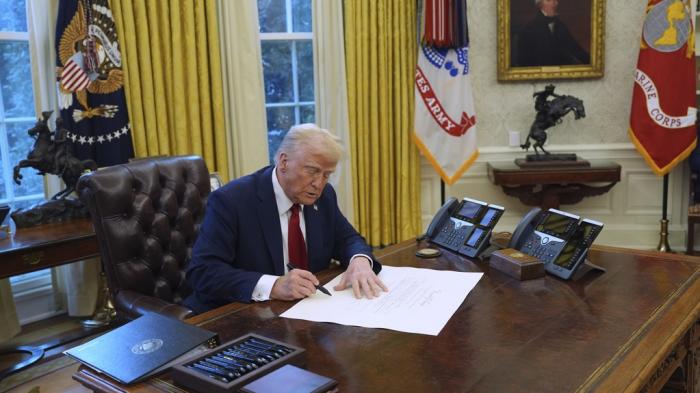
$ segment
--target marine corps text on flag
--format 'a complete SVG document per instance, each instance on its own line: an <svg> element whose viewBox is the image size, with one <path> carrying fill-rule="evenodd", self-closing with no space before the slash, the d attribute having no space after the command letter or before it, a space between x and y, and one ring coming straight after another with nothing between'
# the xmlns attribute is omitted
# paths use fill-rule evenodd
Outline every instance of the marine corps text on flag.
<svg viewBox="0 0 700 393"><path fill-rule="evenodd" d="M629 132L630 138L653 171L658 175L664 175L689 156L696 144L695 70L694 41L694 32L689 0L651 0L648 2L637 66L634 75L634 82Z"/></svg>

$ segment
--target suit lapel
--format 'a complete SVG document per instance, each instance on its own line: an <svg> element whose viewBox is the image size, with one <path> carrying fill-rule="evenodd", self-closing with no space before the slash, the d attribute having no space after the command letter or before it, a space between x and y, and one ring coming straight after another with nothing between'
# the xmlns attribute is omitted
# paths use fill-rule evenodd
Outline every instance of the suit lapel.
<svg viewBox="0 0 700 393"><path fill-rule="evenodd" d="M321 218L319 212L315 206L318 206L314 204L303 207L306 230L306 240L309 269L312 271L316 271L322 269L322 267L318 266L321 262L319 259L319 255L322 249L322 231Z"/></svg>
<svg viewBox="0 0 700 393"><path fill-rule="evenodd" d="M268 250L274 265L274 273L277 275L284 275L282 240L279 216L271 179L273 167L270 167L266 170L264 170L257 180L257 189L259 201L257 208L257 212Z"/></svg>

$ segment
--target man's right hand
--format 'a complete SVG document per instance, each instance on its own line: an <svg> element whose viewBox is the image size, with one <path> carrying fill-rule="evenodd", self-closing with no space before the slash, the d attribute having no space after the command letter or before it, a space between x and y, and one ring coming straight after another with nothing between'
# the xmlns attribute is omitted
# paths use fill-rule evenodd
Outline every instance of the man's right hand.
<svg viewBox="0 0 700 393"><path fill-rule="evenodd" d="M270 299L289 300L294 300L308 297L316 292L316 287L319 283L318 279L310 272L302 269L293 269L277 279L274 284L270 294Z"/></svg>

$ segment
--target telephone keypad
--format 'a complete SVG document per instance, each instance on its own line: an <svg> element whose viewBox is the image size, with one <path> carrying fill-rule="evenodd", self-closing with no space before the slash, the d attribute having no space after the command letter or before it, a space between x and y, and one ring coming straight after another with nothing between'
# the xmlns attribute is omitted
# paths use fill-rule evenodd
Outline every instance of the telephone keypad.
<svg viewBox="0 0 700 393"><path fill-rule="evenodd" d="M525 252L527 254L535 257L546 263L554 261L566 244L563 240L535 232L527 240L524 244L521 251Z"/></svg>
<svg viewBox="0 0 700 393"><path fill-rule="evenodd" d="M474 227L473 225L460 220L451 219L449 223L443 227L433 241L449 249L456 251L462 246L472 231Z"/></svg>

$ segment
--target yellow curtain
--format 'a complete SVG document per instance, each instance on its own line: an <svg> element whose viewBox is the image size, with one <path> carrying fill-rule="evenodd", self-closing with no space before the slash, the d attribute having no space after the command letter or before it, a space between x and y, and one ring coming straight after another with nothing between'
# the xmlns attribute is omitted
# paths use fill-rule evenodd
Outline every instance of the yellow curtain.
<svg viewBox="0 0 700 393"><path fill-rule="evenodd" d="M225 133L220 52L215 1L182 0L174 1L151 1L111 0L111 7L117 27L123 67L125 72L125 89L136 154L138 156L197 154L203 157L210 171L217 171L225 181L229 180L227 150Z"/></svg>
<svg viewBox="0 0 700 393"><path fill-rule="evenodd" d="M420 173L418 152L410 138L414 122L414 99L413 80L417 52L416 11L416 1L377 0L344 0L345 32L349 116L353 181L353 194L355 205L355 222L359 230L373 246L387 245L416 236L420 232L421 220L420 197Z"/></svg>

